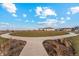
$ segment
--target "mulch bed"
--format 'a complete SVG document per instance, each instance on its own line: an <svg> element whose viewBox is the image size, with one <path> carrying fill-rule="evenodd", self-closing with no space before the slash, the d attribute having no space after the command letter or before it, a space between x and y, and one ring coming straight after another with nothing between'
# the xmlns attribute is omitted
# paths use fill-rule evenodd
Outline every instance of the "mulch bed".
<svg viewBox="0 0 79 59"><path fill-rule="evenodd" d="M5 56L19 56L26 43L26 41L19 40L13 39L11 40L10 38L8 41L0 45L0 55Z"/></svg>

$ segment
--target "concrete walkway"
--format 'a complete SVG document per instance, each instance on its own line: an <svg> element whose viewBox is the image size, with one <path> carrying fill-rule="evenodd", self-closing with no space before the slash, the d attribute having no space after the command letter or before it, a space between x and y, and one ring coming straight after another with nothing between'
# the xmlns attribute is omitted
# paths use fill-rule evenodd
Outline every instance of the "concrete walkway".
<svg viewBox="0 0 79 59"><path fill-rule="evenodd" d="M20 54L22 56L47 56L48 55L45 49L46 48L44 48L42 43L46 40L51 40L49 39L53 40L60 39L60 38L64 38L68 37L77 36L78 34L71 33L69 34L57 36L43 37L24 37L12 36L8 34L10 33L5 33L7 34L2 34L1 37L14 39L27 41L27 43Z"/></svg>

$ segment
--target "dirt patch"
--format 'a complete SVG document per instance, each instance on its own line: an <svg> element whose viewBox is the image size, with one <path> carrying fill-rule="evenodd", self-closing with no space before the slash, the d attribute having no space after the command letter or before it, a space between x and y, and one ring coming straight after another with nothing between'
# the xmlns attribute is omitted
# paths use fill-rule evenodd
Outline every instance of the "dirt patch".
<svg viewBox="0 0 79 59"><path fill-rule="evenodd" d="M0 45L0 55L3 56L19 56L26 43L26 41L19 40L13 39L12 40L10 39L4 43Z"/></svg>
<svg viewBox="0 0 79 59"><path fill-rule="evenodd" d="M56 40L47 40L43 42L43 44L49 56L73 56L75 54L74 51L74 50L70 41L66 39L58 39Z"/></svg>

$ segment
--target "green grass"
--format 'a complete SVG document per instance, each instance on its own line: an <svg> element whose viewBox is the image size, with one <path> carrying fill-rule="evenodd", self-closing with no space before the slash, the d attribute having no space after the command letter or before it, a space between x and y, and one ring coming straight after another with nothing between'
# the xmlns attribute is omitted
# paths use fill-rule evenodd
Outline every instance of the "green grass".
<svg viewBox="0 0 79 59"><path fill-rule="evenodd" d="M68 38L68 40L69 38L72 43L73 48L75 49L75 53L77 54L74 55L79 56L79 36L75 36L75 37Z"/></svg>
<svg viewBox="0 0 79 59"><path fill-rule="evenodd" d="M44 37L51 36L62 35L67 34L67 32L61 31L17 31L10 34L16 36L29 37Z"/></svg>
<svg viewBox="0 0 79 59"><path fill-rule="evenodd" d="M8 40L10 39L7 39L0 37L0 44L2 44Z"/></svg>

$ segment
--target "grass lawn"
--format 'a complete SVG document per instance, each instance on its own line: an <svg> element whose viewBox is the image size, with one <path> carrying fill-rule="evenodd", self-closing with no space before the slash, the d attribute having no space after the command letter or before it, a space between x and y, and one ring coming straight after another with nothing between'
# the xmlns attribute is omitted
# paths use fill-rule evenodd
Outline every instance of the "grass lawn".
<svg viewBox="0 0 79 59"><path fill-rule="evenodd" d="M7 41L8 40L10 39L7 39L0 37L0 44L1 44Z"/></svg>
<svg viewBox="0 0 79 59"><path fill-rule="evenodd" d="M79 36L75 36L75 37L68 38L68 40L69 38L72 43L73 48L75 49L75 53L77 54L74 55L79 56Z"/></svg>
<svg viewBox="0 0 79 59"><path fill-rule="evenodd" d="M42 37L51 36L62 35L67 34L67 32L61 31L17 31L10 34L16 36L17 36L30 37Z"/></svg>

